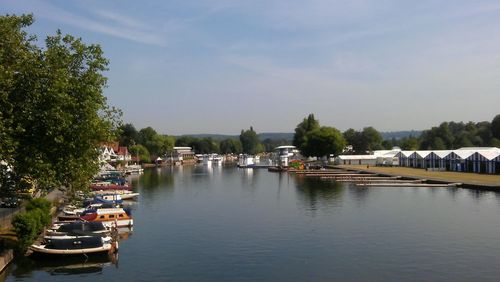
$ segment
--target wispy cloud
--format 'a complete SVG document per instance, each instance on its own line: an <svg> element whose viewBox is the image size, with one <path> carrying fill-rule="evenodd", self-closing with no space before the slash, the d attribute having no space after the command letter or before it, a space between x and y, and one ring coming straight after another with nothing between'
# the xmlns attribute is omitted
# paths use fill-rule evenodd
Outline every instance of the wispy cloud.
<svg viewBox="0 0 500 282"><path fill-rule="evenodd" d="M32 12L37 17L43 18L48 20L65 24L80 28L86 30L136 42L150 45L161 46L167 46L167 41L164 34L155 33L153 29L141 22L126 16L102 10L96 12L94 17L88 17L74 13L65 9L47 2L41 1L5 1L8 5L26 13Z"/></svg>

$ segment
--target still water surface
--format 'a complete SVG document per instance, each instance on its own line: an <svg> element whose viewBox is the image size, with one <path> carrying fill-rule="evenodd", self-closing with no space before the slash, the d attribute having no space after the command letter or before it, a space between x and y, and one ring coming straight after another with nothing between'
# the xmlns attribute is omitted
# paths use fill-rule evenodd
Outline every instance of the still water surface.
<svg viewBox="0 0 500 282"><path fill-rule="evenodd" d="M500 281L500 194L453 188L360 188L350 185L258 170L239 169L232 167L191 166L147 170L144 175L131 178L132 184L141 195L133 205L134 229L127 239L121 241L118 263L94 262L85 264L80 261L62 263L35 263L29 259L18 261L9 268L7 281L262 281L448 281Z"/></svg>

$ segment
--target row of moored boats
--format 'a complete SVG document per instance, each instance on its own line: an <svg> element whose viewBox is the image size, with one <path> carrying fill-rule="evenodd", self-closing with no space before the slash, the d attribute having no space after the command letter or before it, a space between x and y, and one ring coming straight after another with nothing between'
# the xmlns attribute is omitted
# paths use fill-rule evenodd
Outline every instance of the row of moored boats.
<svg viewBox="0 0 500 282"><path fill-rule="evenodd" d="M68 205L64 207L62 213L49 229L45 231L42 242L31 245L30 249L34 255L57 255L98 254L113 253L118 251L119 232L131 232L134 223L130 207L126 201L135 200L139 194L133 192L131 187L126 180L123 173L118 171L106 171L100 173L94 180L90 186L91 194L84 198L79 205Z"/></svg>

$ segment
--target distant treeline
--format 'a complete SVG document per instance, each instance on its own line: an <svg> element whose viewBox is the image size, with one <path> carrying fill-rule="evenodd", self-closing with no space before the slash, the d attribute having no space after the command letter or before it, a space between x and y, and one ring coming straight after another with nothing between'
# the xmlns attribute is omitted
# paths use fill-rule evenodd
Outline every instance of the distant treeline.
<svg viewBox="0 0 500 282"><path fill-rule="evenodd" d="M404 150L436 150L455 149L463 147L500 147L500 115L498 115L490 122L486 121L478 122L444 122L439 125L427 130L421 132L413 131L417 135L412 135L412 131L408 131L409 135L399 138L396 135L391 138L382 138L382 134L370 127L364 129L360 132L350 129L343 133L348 144L352 145L350 152L356 154L364 154L372 150L385 149L390 149L395 146L399 147Z"/></svg>
<svg viewBox="0 0 500 282"><path fill-rule="evenodd" d="M165 155L172 151L174 146L189 146L198 154L216 153L229 154L270 152L278 146L292 144L296 146L307 155L314 156L323 152L315 147L329 148L330 143L335 143L333 148L337 148L342 144L343 154L365 154L375 150L390 149L396 146L404 150L433 149L454 149L462 147L478 147L493 146L500 147L500 115L496 116L491 122L444 122L439 125L428 130L416 131L379 132L374 127L367 127L359 131L353 129L349 129L337 136L335 127L320 126L312 113L298 125L294 133L265 133L257 134L251 126L249 130L242 130L239 136L235 135L204 134L176 136L159 135L153 128L149 127L137 131L132 124L126 124L120 128L120 142L123 146L127 146L133 154L140 155L143 161L149 161L152 157ZM338 149L336 149L328 154L339 154Z"/></svg>
<svg viewBox="0 0 500 282"><path fill-rule="evenodd" d="M174 146L183 147L190 147L198 154L218 153L225 154L235 154L244 153L253 154L272 151L275 147L283 145L289 145L291 141L283 138L271 139L272 138L261 139L264 134L259 137L252 127L247 130L242 130L240 136L220 135L197 135L198 137L192 135L176 136L158 134L152 127L148 127L138 130L131 124L125 124L119 128L118 132L120 145L128 147L129 151L134 155L138 155L143 162L148 162L157 157L167 155L172 151ZM288 136L279 133L274 136Z"/></svg>

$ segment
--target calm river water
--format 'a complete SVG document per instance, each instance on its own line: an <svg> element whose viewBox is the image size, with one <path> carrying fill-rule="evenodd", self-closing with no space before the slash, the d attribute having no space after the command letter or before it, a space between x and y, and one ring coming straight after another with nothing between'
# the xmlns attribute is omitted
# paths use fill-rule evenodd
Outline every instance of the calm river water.
<svg viewBox="0 0 500 282"><path fill-rule="evenodd" d="M34 262L28 259L18 261L8 268L7 281L271 281L496 281L500 280L500 194L453 188L362 188L350 185L258 170L239 169L232 167L189 166L146 170L144 175L131 178L132 184L141 195L132 207L135 223L133 233L120 242L118 262Z"/></svg>

